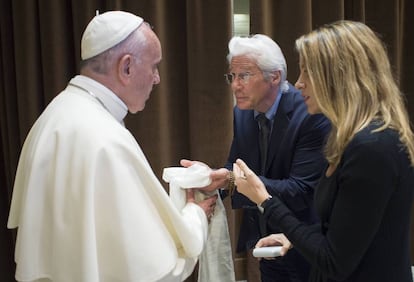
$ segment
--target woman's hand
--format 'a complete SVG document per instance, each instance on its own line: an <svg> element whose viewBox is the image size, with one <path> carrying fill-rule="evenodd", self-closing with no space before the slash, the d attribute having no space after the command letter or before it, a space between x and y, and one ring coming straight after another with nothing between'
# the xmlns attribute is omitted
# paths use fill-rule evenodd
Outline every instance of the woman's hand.
<svg viewBox="0 0 414 282"><path fill-rule="evenodd" d="M261 238L257 243L255 247L258 248L258 247L275 246L282 246L281 253L283 257L293 246L291 243L283 233L279 233L277 234L272 234L266 237Z"/></svg>
<svg viewBox="0 0 414 282"><path fill-rule="evenodd" d="M258 176L246 165L244 161L237 159L235 164L233 166L233 171L234 173L236 186L238 191L244 195L257 204L261 204L264 201L270 197L270 195L267 191L265 186Z"/></svg>

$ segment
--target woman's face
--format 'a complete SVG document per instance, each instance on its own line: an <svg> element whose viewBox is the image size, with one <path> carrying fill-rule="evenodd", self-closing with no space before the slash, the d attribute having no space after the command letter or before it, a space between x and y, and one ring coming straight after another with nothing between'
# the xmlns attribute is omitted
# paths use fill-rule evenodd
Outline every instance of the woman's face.
<svg viewBox="0 0 414 282"><path fill-rule="evenodd" d="M308 71L305 67L301 60L300 65L300 74L295 85L297 89L301 90L304 101L307 106L307 109L310 114L314 114L321 113L319 106L315 98L315 96L313 92L313 88L308 75Z"/></svg>

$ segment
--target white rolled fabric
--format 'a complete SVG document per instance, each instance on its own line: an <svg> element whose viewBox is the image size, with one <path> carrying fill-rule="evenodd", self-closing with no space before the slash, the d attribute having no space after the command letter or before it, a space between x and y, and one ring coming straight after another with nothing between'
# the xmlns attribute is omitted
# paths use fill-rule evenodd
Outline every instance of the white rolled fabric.
<svg viewBox="0 0 414 282"><path fill-rule="evenodd" d="M231 282L235 281L234 265L232 256L231 245L225 208L219 195L217 200L215 209L209 225L207 242L205 247L199 258L199 265L198 282L208 282L212 281L223 282ZM198 163L187 168L183 167L174 167L164 168L163 173L163 180L169 183L169 190L170 197L179 211L186 204L186 188L192 188L205 187L211 183L210 175L211 169ZM195 195L196 201L202 200L219 192L216 191L212 194L207 194L196 190Z"/></svg>

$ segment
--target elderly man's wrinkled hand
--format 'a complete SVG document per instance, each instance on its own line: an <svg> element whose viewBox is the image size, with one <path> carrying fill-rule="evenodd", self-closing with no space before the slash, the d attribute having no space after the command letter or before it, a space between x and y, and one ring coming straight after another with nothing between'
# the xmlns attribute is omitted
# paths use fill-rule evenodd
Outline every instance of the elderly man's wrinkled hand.
<svg viewBox="0 0 414 282"><path fill-rule="evenodd" d="M229 182L229 172L228 170L224 168L219 168L221 169L214 170L210 168L211 170L210 177L211 181L210 185L204 187L198 188L197 189L208 193L216 191L218 189L227 187ZM197 163L198 164L205 165L203 166L209 167L208 165L202 162L198 161L183 159L179 163L184 167L189 167Z"/></svg>

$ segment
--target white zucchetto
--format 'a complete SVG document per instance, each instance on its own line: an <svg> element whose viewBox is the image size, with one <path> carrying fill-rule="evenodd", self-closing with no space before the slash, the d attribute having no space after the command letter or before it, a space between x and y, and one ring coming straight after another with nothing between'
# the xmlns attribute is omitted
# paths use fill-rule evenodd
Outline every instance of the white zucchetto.
<svg viewBox="0 0 414 282"><path fill-rule="evenodd" d="M99 15L97 15L90 21L83 34L81 42L81 56L82 60L88 59L100 54L105 51L113 47L125 39L136 29L143 23L143 19L131 13L122 11L110 11Z"/></svg>

